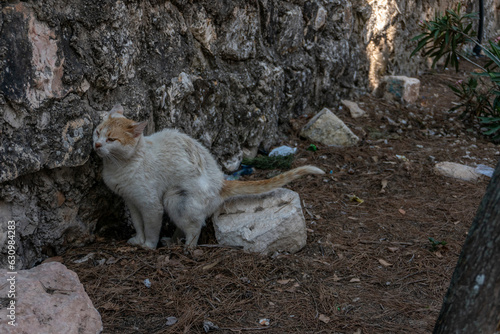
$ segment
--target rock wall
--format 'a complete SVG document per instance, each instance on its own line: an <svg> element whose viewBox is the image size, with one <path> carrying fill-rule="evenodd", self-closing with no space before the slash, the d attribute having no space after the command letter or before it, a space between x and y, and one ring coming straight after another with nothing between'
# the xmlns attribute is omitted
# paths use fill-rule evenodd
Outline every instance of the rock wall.
<svg viewBox="0 0 500 334"><path fill-rule="evenodd" d="M0 242L6 255L7 220L16 220L18 267L28 267L68 246L91 241L96 226L114 220L124 221L123 206L103 185L100 174L100 161L91 150L92 132L104 111L119 103L125 106L127 116L140 120L149 120L148 133L167 127L176 127L198 139L209 148L226 170L236 169L244 153L254 154L258 147L268 148L287 132L289 118L337 105L341 98L363 93L375 86L379 77L386 74L414 75L423 62L420 58L408 59L418 22L454 1L424 0L330 0L326 1L236 0L167 1L153 0L33 0L1 2L0 29ZM488 0L491 6L498 6L498 0ZM6 258L1 256L0 265L4 267Z"/></svg>

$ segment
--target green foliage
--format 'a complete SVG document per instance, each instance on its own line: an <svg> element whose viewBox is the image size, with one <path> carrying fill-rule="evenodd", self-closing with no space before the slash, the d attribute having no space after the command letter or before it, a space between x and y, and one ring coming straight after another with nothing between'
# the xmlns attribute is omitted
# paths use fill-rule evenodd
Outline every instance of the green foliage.
<svg viewBox="0 0 500 334"><path fill-rule="evenodd" d="M436 13L434 21L422 22L421 27L424 32L411 40L418 41L418 45L412 53L411 56L422 50L422 56L433 58L433 68L442 57L446 57L445 62L445 67L451 64L458 72L459 64L459 51L462 46L470 40L469 35L474 34L471 19L476 17L476 13L461 15L461 5L460 2L455 10L447 10L444 14Z"/></svg>
<svg viewBox="0 0 500 334"><path fill-rule="evenodd" d="M461 117L472 119L487 114L494 114L494 107L490 101L494 94L494 87L489 87L479 78L473 76L464 82L460 80L454 85L449 85L450 89L454 92L454 94L460 98L460 102L454 107L449 110L452 111L462 109Z"/></svg>
<svg viewBox="0 0 500 334"><path fill-rule="evenodd" d="M433 61L433 68L441 58L445 57L445 67L452 64L458 72L460 59L464 59L479 68L479 72L473 72L468 81L449 86L460 99L460 103L450 110L462 109L462 118L479 122L482 127L487 129L482 133L487 136L491 136L492 140L500 140L500 37L484 46L472 37L475 33L472 29L472 20L477 17L475 13L463 14L460 2L455 9L447 10L444 14L436 13L435 19L421 24L422 33L412 39L418 42L411 56L421 52L424 57L430 57ZM488 63L483 67L470 60L462 50L463 46L469 43L477 44L489 59Z"/></svg>
<svg viewBox="0 0 500 334"><path fill-rule="evenodd" d="M446 246L447 242L445 241L438 241L431 237L428 238L431 244L430 249L433 252L437 251L441 246Z"/></svg>
<svg viewBox="0 0 500 334"><path fill-rule="evenodd" d="M294 157L293 153L285 156L272 156L272 157L260 155L252 159L243 158L242 164L252 166L259 169L290 169L293 162Z"/></svg>
<svg viewBox="0 0 500 334"><path fill-rule="evenodd" d="M313 151L313 152L317 151L317 149L316 145L312 144L310 144L310 146L306 149L309 151Z"/></svg>
<svg viewBox="0 0 500 334"><path fill-rule="evenodd" d="M495 141L500 141L500 117L488 116L484 117L479 117L479 119L482 125L484 125L487 129L483 134L488 136L492 136L492 140Z"/></svg>

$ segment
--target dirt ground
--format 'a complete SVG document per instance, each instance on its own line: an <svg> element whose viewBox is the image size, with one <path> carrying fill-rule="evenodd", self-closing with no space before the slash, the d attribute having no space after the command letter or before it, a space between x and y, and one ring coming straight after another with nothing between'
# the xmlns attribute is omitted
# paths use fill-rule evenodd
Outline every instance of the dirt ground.
<svg viewBox="0 0 500 334"><path fill-rule="evenodd" d="M288 186L301 195L308 232L307 247L295 254L281 254L269 257L245 253L238 249L201 246L190 254L185 254L181 247L161 247L155 251L147 251L125 244L130 229L124 228L123 238L98 237L96 243L67 251L63 256L64 264L76 272L103 320L104 333L203 333L210 328L208 321L219 328L219 333L411 333L431 333L436 320L462 245L489 180L486 176L477 182L465 182L438 175L432 170L436 162L449 161L474 166L481 163L495 168L500 155L500 148L474 133L454 114L447 112L456 99L446 85L463 78L465 74L446 70L421 74L421 96L415 105L408 106L364 95L358 102L367 113L367 117L352 119L345 107L335 113L362 139L357 147L333 148L317 144L317 152L306 150L312 142L299 138L295 132L282 143L299 147L293 166L312 164L326 170L326 177L308 176ZM208 226L202 234L202 243L216 244L213 232ZM258 171L247 179L265 178L269 171ZM94 258L77 264L81 258L93 252ZM364 203L350 201L350 195L357 195ZM269 326L259 324L260 319L269 319ZM432 245L429 238L447 245ZM144 279L150 279L151 288L145 286ZM307 119L294 120L296 124L303 124Z"/></svg>

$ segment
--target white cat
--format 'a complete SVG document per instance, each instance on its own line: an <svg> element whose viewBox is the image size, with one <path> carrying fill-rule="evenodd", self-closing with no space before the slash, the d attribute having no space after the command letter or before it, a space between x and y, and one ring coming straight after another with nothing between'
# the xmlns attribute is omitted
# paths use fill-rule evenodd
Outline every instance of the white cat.
<svg viewBox="0 0 500 334"><path fill-rule="evenodd" d="M184 234L186 247L192 248L196 246L201 230L205 223L205 219L216 211L226 198L238 195L263 193L282 186L299 177L308 174L325 174L319 168L311 166L299 167L268 180L256 181L224 181L224 175L209 151L194 139L174 129L167 129L149 136L142 135L147 122L138 123L123 116L123 108L117 104L105 117L103 121L94 131L93 139L95 152L103 159L103 179L108 187L123 198L129 209L136 234L128 243L155 250L159 239L163 213L167 212L169 217Z"/></svg>

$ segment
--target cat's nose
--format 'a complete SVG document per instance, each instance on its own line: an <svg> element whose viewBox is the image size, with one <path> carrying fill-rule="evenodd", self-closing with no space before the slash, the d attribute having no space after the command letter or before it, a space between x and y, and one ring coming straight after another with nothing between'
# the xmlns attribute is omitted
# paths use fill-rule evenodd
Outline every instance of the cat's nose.
<svg viewBox="0 0 500 334"><path fill-rule="evenodd" d="M96 144L95 142L95 147L96 149L102 147L102 144L98 142Z"/></svg>

